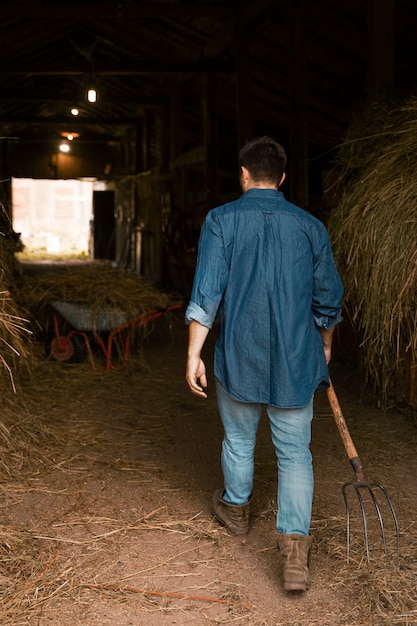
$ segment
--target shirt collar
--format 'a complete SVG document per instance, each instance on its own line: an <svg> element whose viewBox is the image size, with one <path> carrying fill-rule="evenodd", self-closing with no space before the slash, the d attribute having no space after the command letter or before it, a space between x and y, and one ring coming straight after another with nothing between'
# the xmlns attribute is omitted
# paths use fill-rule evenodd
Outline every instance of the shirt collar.
<svg viewBox="0 0 417 626"><path fill-rule="evenodd" d="M276 189L262 188L251 188L242 195L247 196L255 196L274 197L278 196L279 197L283 197L283 193L280 191Z"/></svg>

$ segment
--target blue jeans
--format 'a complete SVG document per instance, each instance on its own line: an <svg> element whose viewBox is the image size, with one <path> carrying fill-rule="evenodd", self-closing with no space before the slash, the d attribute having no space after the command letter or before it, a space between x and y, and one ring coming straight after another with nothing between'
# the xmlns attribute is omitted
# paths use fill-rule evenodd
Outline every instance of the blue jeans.
<svg viewBox="0 0 417 626"><path fill-rule="evenodd" d="M309 535L314 485L312 458L310 450L311 430L311 423L313 415L313 398L306 407L294 409L282 409L267 404L266 409L269 418L272 440L277 457L278 471L278 510L276 526L278 533ZM254 474L254 456L257 432L262 413L263 404L241 402L234 400L229 396L220 383L216 380L216 390L219 410L224 430L221 459L224 479L224 488L223 499L231 504L240 505L248 502L252 494Z"/></svg>

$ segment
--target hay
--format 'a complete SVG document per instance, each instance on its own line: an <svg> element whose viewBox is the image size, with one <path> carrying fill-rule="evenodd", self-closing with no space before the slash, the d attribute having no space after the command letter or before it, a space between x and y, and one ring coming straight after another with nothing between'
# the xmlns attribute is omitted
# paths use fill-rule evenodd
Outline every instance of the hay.
<svg viewBox="0 0 417 626"><path fill-rule="evenodd" d="M407 558L402 558L400 563L396 564L390 561L371 564L367 567L349 566L338 569L334 586L349 587L349 592L353 592L361 609L362 616L366 616L363 624L374 624L392 626L396 624L416 624L417 613L416 606L417 601L416 576L416 569L413 563L413 555L409 554Z"/></svg>
<svg viewBox="0 0 417 626"><path fill-rule="evenodd" d="M9 291L0 291L0 367L2 372L6 372L15 393L16 389L15 379L13 373L18 368L18 360L22 357L27 358L30 354L30 348L26 338L30 331L27 325L29 321L19 316L14 302L10 296Z"/></svg>
<svg viewBox="0 0 417 626"><path fill-rule="evenodd" d="M95 262L91 263L72 263L44 268L22 267L18 288L17 302L30 321L37 341L45 341L47 356L51 343L58 334L67 338L72 331L82 333L82 337L76 337L79 341L75 346L74 361L82 360L87 352L94 369L93 349L106 358L106 368L117 366L126 366L132 347L141 352L144 338L153 330L152 321L164 313L181 306L177 295L160 290L151 281L126 270L116 269L105 263Z"/></svg>
<svg viewBox="0 0 417 626"><path fill-rule="evenodd" d="M29 322L23 316L12 294L12 289L14 282L14 257L11 247L11 243L0 231L0 261L1 265L0 280L0 382L2 389L2 400L11 388L16 393L16 372L21 363L28 364L31 353L31 348L28 340L30 335Z"/></svg>
<svg viewBox="0 0 417 626"><path fill-rule="evenodd" d="M100 531L93 536L85 534L85 539L80 542L64 536L45 536L11 527L0 526L0 556L3 568L0 578L0 593L2 600L0 611L0 623L17 624L30 616L36 618L48 611L53 611L57 598L61 606L64 599L76 602L81 598L85 602L94 593L112 592L115 599L125 603L126 596L136 593L143 611L150 599L155 596L153 608L163 610L167 598L200 602L206 604L222 604L228 607L228 613L248 608L245 601L231 583L214 580L210 589L194 586L186 587L181 581L179 588L155 589L151 587L139 588L131 581L146 580L149 573L159 569L166 571L166 567L177 569L183 581L183 572L197 556L207 551L209 564L211 557L213 541L207 537L211 533L214 537L220 532L212 529L212 519L170 521L169 512L161 508L127 525L120 520L107 518L77 517L66 523L56 525L62 533L65 526L72 535L72 526L89 527L93 526ZM169 557L159 561L149 554L149 565L137 571L108 580L100 580L97 574L103 567L103 554L112 555L106 566L111 572L117 571L117 565L112 559L117 559L119 536L136 543L138 534L149 533L157 534L166 531L178 533L187 547L176 549ZM207 538L205 544L194 538L197 533L203 532ZM171 610L177 610L177 606L170 606Z"/></svg>
<svg viewBox="0 0 417 626"><path fill-rule="evenodd" d="M382 403L386 404L392 396L402 359L407 352L414 362L417 355L417 97L402 103L375 102L353 123L339 152L335 169L337 180L334 188L335 206L331 212L328 225L335 257L345 288L345 310L360 337L364 352L366 378L373 383L375 391Z"/></svg>
<svg viewBox="0 0 417 626"><path fill-rule="evenodd" d="M174 296L157 288L148 280L133 273L102 264L71 264L35 273L23 272L21 278L19 289L20 293L19 302L36 320L43 320L46 308L53 302L59 301L88 306L96 314L105 309L118 309L133 317L139 315L153 308L166 308L172 301Z"/></svg>
<svg viewBox="0 0 417 626"><path fill-rule="evenodd" d="M367 563L364 549L363 528L358 531L354 530L351 540L350 561L346 563L346 517L325 518L325 510L319 510L319 515L313 522L315 540L314 549L329 555L334 575L332 586L336 593L342 591L355 601L351 606L352 614L338 623L381 626L409 625L417 623L417 592L416 577L417 571L415 559L416 541L415 529L411 526L401 532L400 555L397 560L395 547L392 542L388 546L388 558L384 557L380 532L373 536L373 529L368 527L368 536L371 546L371 563ZM372 502L366 508L368 521L373 522ZM392 535L389 531L389 518L384 518L388 539L392 539ZM377 546L381 549L378 553Z"/></svg>

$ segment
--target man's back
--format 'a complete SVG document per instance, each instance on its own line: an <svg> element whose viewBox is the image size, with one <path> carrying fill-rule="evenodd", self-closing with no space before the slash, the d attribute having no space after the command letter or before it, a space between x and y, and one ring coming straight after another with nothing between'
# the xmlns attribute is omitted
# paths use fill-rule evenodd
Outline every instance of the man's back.
<svg viewBox="0 0 417 626"><path fill-rule="evenodd" d="M283 407L304 406L320 383L328 377L320 334L314 318L332 317L339 315L334 292L340 290L340 280L334 267L326 230L322 224L311 215L286 201L282 193L275 189L249 189L236 201L215 209L207 216L202 232L199 246L200 254L205 260L204 266L197 266L195 285L191 300L218 302L221 293L221 327L215 355L215 373L233 399L244 401L261 402Z"/></svg>

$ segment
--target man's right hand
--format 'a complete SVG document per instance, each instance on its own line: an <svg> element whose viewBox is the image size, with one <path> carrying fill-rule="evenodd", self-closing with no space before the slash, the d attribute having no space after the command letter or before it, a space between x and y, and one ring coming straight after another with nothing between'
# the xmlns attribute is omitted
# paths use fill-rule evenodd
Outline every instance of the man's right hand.
<svg viewBox="0 0 417 626"><path fill-rule="evenodd" d="M201 352L209 331L209 328L202 325L198 322L194 320L189 324L189 338L187 355L186 374L186 379L192 393L200 397L207 398L207 395L204 390L207 386L207 381L206 368L201 356Z"/></svg>
<svg viewBox="0 0 417 626"><path fill-rule="evenodd" d="M201 357L196 357L188 356L186 370L186 379L192 393L200 397L207 398L207 394L204 390L207 386L207 378L205 365Z"/></svg>

